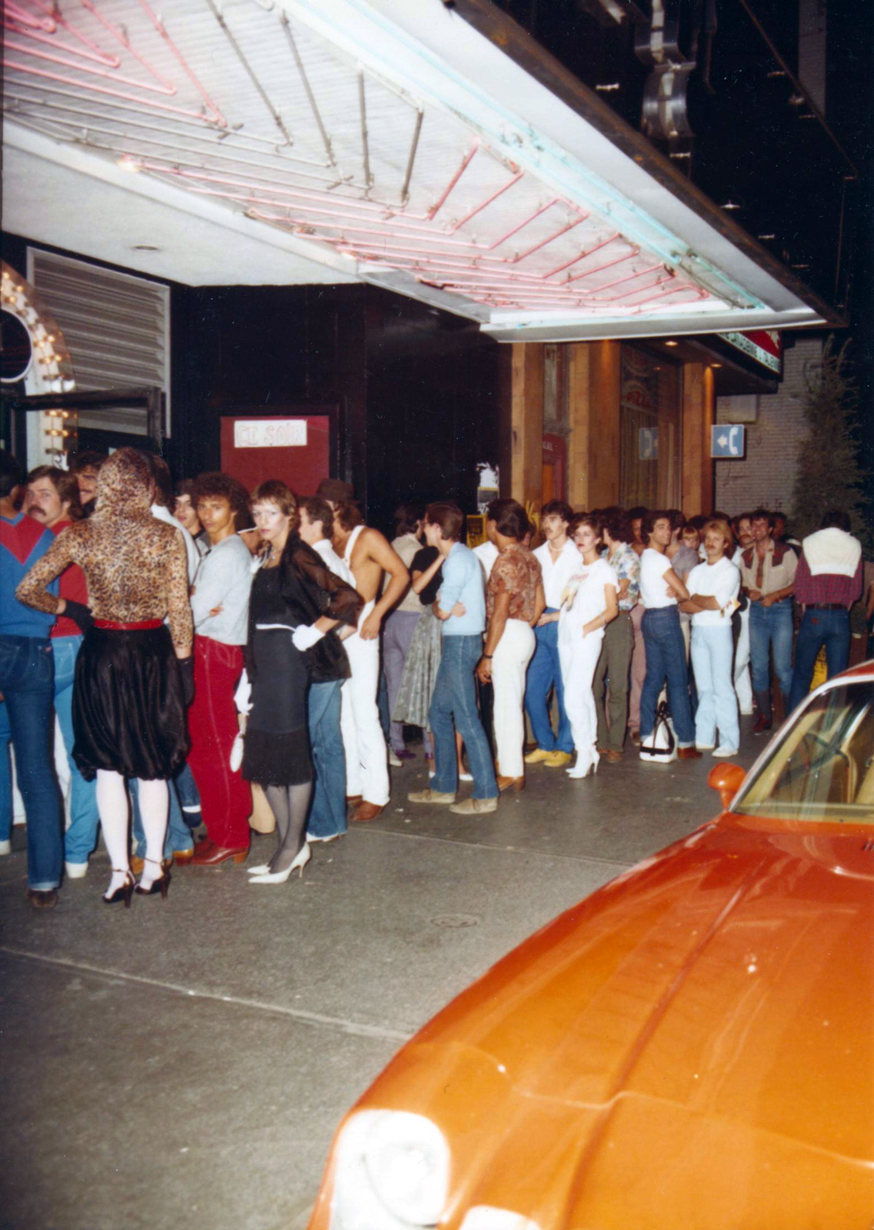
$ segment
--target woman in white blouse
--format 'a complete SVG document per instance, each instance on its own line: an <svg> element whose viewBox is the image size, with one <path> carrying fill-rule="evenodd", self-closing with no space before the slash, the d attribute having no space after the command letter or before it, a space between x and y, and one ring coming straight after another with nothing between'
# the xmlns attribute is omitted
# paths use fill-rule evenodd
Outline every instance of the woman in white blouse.
<svg viewBox="0 0 874 1230"><path fill-rule="evenodd" d="M605 627L618 613L618 581L615 570L600 556L602 541L599 523L589 514L578 514L570 522L569 533L582 557L579 573L569 584L562 604L559 622L558 642L566 709L577 754L575 766L566 770L572 778L582 778L597 770L598 758L596 747L597 719L592 687L595 669L600 655Z"/></svg>
<svg viewBox="0 0 874 1230"><path fill-rule="evenodd" d="M706 562L696 566L686 579L690 598L681 608L692 615L691 656L698 696L698 706L695 716L696 746L699 751L713 749L713 756L731 756L737 753L739 745L739 724L737 700L732 681L733 643L731 617L740 586L740 572L728 557L733 548L734 540L729 524L721 519L713 519L704 526L703 535ZM719 734L719 746L715 746L717 729Z"/></svg>

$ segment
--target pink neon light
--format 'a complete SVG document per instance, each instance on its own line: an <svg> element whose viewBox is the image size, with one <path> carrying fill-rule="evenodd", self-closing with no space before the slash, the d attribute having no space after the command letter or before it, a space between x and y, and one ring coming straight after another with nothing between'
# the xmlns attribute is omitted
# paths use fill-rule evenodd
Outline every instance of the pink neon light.
<svg viewBox="0 0 874 1230"><path fill-rule="evenodd" d="M53 24L53 31L58 23L71 35L100 56L104 56L108 66L120 66L120 60L116 57L110 56L93 40L70 24L60 11L58 6L49 6L42 0L31 0L35 5L46 14Z"/></svg>
<svg viewBox="0 0 874 1230"><path fill-rule="evenodd" d="M658 278L634 291L625 291L613 296L604 296L593 294L590 301L595 304L613 303L623 299L627 300L631 298L636 294L641 293L646 290L652 289L672 279L673 274Z"/></svg>
<svg viewBox="0 0 874 1230"><path fill-rule="evenodd" d="M600 272L606 269L622 263L638 255L641 250L637 247L632 247L630 251L610 261L604 262L600 265L594 267L590 270L584 271L583 273L568 277L567 282L568 285L578 280L581 280Z"/></svg>
<svg viewBox="0 0 874 1230"><path fill-rule="evenodd" d="M515 226L512 229L489 245L489 250L493 250L502 244L524 227L551 208L560 202L558 198L554 198Z"/></svg>
<svg viewBox="0 0 874 1230"><path fill-rule="evenodd" d="M227 121L220 110L203 87L172 39L161 21L152 9L146 0L139 0L140 5L150 18L155 28L165 41L182 68L203 99L207 106L212 111L214 120L220 127L227 128Z"/></svg>
<svg viewBox="0 0 874 1230"><path fill-rule="evenodd" d="M48 33L53 33L57 28L57 23L51 17L45 18L35 18L17 5L13 0L4 0L4 11L23 25L37 29L41 29Z"/></svg>
<svg viewBox="0 0 874 1230"><path fill-rule="evenodd" d="M489 196L480 204L473 209L450 229L448 233L454 233L509 189L525 177L523 172L518 172L511 180Z"/></svg>
<svg viewBox="0 0 874 1230"><path fill-rule="evenodd" d="M84 50L33 29L26 28L15 19L10 12L9 16L4 13L3 25L15 33L61 49L82 58L92 60L109 67L120 67L120 61L118 57L108 56L104 53Z"/></svg>
<svg viewBox="0 0 874 1230"><path fill-rule="evenodd" d="M53 63L72 68L76 71L97 76L109 80L119 81L150 92L173 96L176 92L176 85L171 85L169 89L163 85L159 85L138 81L123 74L74 62L64 57L32 49L10 40L6 40L6 46L15 51L20 51L33 57ZM86 88L90 88L87 83L80 83Z"/></svg>
<svg viewBox="0 0 874 1230"><path fill-rule="evenodd" d="M204 124L211 123L202 113L191 111L148 99L143 99L124 91L113 90L88 82L81 82L63 75L38 69L4 58L3 63L4 67L19 71L31 76L58 82L97 93L130 101L158 110L194 119Z"/></svg>
<svg viewBox="0 0 874 1230"><path fill-rule="evenodd" d="M514 258L512 263L516 263L526 258L554 241L587 219L589 215L587 213L578 211L579 215L576 220L566 225L558 231L553 234Z"/></svg>
<svg viewBox="0 0 874 1230"><path fill-rule="evenodd" d="M594 296L599 296L601 292L627 282L632 281L656 271L665 267L659 262L642 270L637 271L593 288L589 293Z"/></svg>
<svg viewBox="0 0 874 1230"><path fill-rule="evenodd" d="M475 140L470 149L463 159L461 164L442 195L437 202L428 212L429 219L433 219L441 208L453 189L459 181L475 155L479 147L479 142Z"/></svg>
<svg viewBox="0 0 874 1230"><path fill-rule="evenodd" d="M577 256L553 269L545 273L543 277L547 279L591 255L615 241L616 239L621 237L621 232L615 232L614 234L597 244L587 251L581 253Z"/></svg>
<svg viewBox="0 0 874 1230"><path fill-rule="evenodd" d="M175 87L147 61L136 50L121 30L116 29L100 11L93 0L80 0L80 2L104 27L153 77L164 85L168 93L175 93Z"/></svg>
<svg viewBox="0 0 874 1230"><path fill-rule="evenodd" d="M702 288L686 285L682 285L671 290L661 291L656 294L638 302L634 307L638 308L644 304L659 299L663 299L681 292L692 293L695 298L689 302L696 301L710 298L709 293Z"/></svg>

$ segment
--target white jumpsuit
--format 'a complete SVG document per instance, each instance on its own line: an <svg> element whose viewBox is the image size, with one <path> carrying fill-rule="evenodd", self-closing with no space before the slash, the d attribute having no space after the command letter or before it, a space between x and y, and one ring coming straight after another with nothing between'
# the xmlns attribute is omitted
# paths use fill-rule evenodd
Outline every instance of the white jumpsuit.
<svg viewBox="0 0 874 1230"><path fill-rule="evenodd" d="M592 688L593 680L603 641L604 631L602 626L583 637L582 632L584 625L606 611L605 586L609 584L619 590L616 571L602 558L591 565L582 565L578 587L572 601L562 606L559 623L558 642L567 716L570 723L577 755L575 766L567 772L573 777L584 777L598 762L596 744L597 720Z"/></svg>

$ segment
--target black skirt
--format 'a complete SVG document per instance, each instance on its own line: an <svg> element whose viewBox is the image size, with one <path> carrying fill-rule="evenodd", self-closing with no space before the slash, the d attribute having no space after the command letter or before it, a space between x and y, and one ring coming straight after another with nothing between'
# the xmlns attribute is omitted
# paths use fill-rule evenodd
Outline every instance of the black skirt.
<svg viewBox="0 0 874 1230"><path fill-rule="evenodd" d="M77 659L73 699L74 760L85 778L91 780L100 768L143 780L169 779L184 762L189 748L182 683L169 631L165 625L155 629L132 631L91 628L86 634Z"/></svg>
<svg viewBox="0 0 874 1230"><path fill-rule="evenodd" d="M291 632L286 629L257 629L253 631L250 649L252 664L252 708L247 721L242 768L242 778L265 786L302 784L313 779L307 723L307 702L308 677L306 659L291 643Z"/></svg>

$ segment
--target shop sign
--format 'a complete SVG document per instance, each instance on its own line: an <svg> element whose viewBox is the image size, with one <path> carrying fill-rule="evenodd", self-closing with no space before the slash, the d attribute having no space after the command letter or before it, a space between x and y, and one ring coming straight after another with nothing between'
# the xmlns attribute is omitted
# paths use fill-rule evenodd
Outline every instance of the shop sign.
<svg viewBox="0 0 874 1230"><path fill-rule="evenodd" d="M740 424L718 424L711 427L711 458L726 459L743 459L745 451L745 427Z"/></svg>
<svg viewBox="0 0 874 1230"><path fill-rule="evenodd" d="M307 447L307 423L305 419L274 419L265 420L239 419L234 422L234 448L268 448Z"/></svg>
<svg viewBox="0 0 874 1230"><path fill-rule="evenodd" d="M723 333L718 336L750 357L779 377L782 371L782 344L780 332L775 330L755 330L757 331Z"/></svg>

